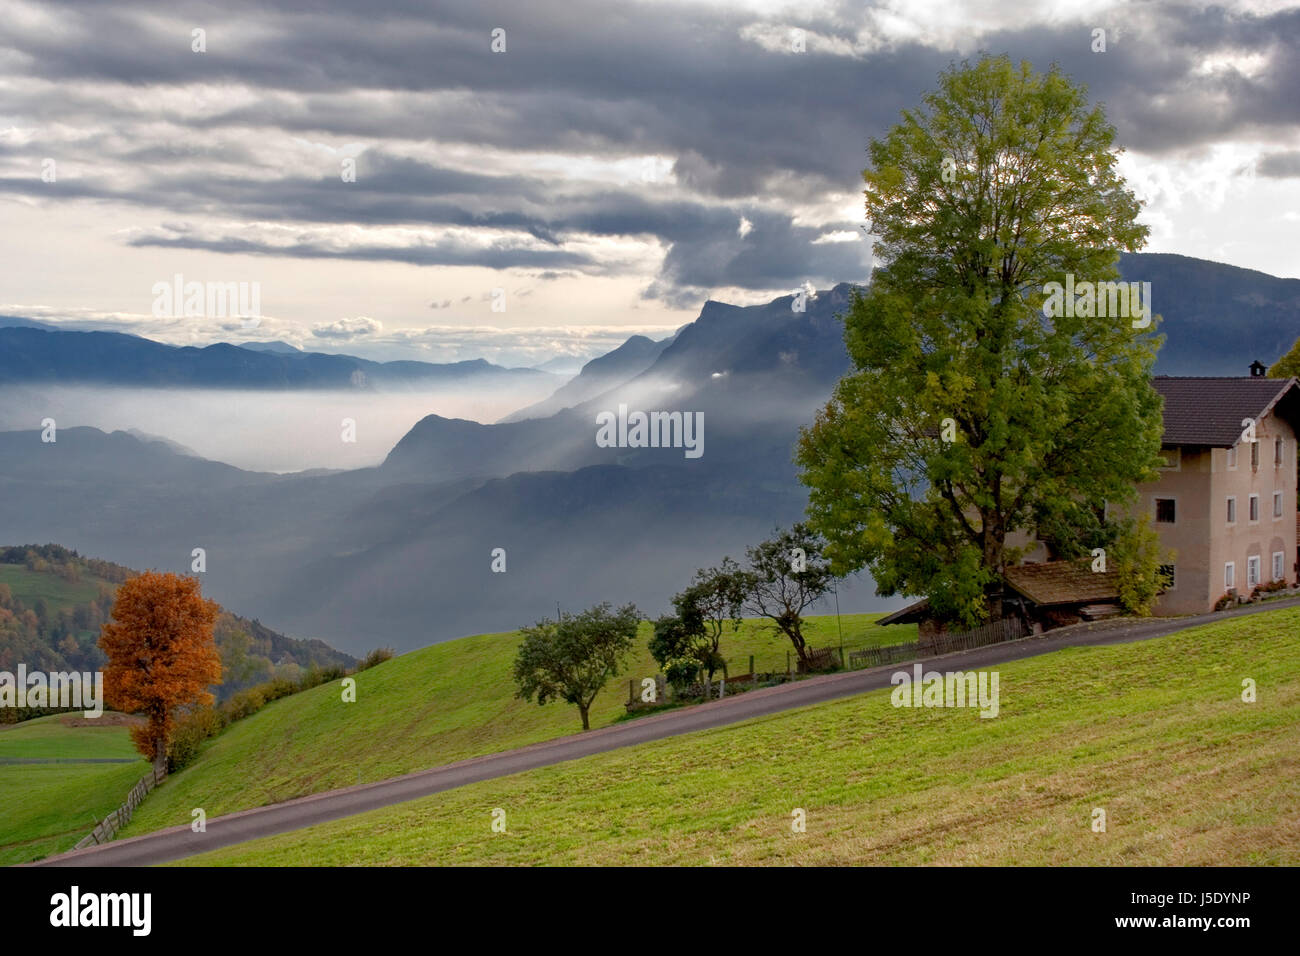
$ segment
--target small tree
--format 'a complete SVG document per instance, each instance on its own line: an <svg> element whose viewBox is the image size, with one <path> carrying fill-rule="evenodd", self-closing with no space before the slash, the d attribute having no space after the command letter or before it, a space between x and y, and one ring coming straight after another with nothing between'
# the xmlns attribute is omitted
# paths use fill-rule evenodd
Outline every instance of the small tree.
<svg viewBox="0 0 1300 956"><path fill-rule="evenodd" d="M1160 566L1172 562L1177 553L1162 548L1158 533L1150 526L1149 515L1144 513L1138 519L1128 519L1119 527L1112 553L1112 563L1117 573L1120 602L1127 611L1138 616L1149 616L1156 597L1169 583Z"/></svg>
<svg viewBox="0 0 1300 956"><path fill-rule="evenodd" d="M789 638L801 662L808 662L807 646L802 631L802 613L830 591L836 581L828 560L823 556L824 540L803 523L797 523L787 530L777 530L773 537L746 550L750 565L744 609L754 615L772 620L778 630Z"/></svg>
<svg viewBox="0 0 1300 956"><path fill-rule="evenodd" d="M106 702L114 708L128 713L143 712L147 724L132 728L131 735L138 750L160 770L164 765L177 709L193 704L210 705L214 698L207 688L221 683L222 667L212 632L220 609L216 602L202 599L199 582L195 578L149 571L125 581L118 590L109 621L102 629L99 646L109 659L104 671Z"/></svg>
<svg viewBox="0 0 1300 956"><path fill-rule="evenodd" d="M633 644L642 615L631 603L612 613L607 601L575 615L560 613L557 620L544 620L522 630L524 637L514 664L514 679L518 686L516 697L527 701L535 697L540 706L556 698L578 706L584 731L589 729L589 709L595 697L608 680L619 673Z"/></svg>
<svg viewBox="0 0 1300 956"><path fill-rule="evenodd" d="M663 670L669 682L680 692L697 678L711 654L711 647L698 620L693 625L677 615L665 615L654 621L654 632L649 644L650 653Z"/></svg>
<svg viewBox="0 0 1300 956"><path fill-rule="evenodd" d="M728 622L733 632L739 629L742 619L744 601L749 588L748 576L732 558L726 556L719 567L697 570L692 582L685 590L674 596L673 603L678 617L688 629L702 636L708 648L700 654L702 666L711 681L716 670L721 668L726 675L726 664L720 652L720 640Z"/></svg>

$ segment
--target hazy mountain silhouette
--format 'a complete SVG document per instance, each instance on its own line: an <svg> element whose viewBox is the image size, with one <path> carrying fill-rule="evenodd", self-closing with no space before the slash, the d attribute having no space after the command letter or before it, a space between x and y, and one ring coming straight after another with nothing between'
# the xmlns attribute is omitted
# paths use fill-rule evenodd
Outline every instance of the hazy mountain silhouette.
<svg viewBox="0 0 1300 956"><path fill-rule="evenodd" d="M38 383L118 385L122 386L280 389L394 387L496 378L506 381L544 378L547 374L531 369L507 369L480 359L439 365L413 361L375 362L346 355L246 348L225 343L202 347L177 347L115 332L62 331L24 327L0 327L0 384Z"/></svg>
<svg viewBox="0 0 1300 956"><path fill-rule="evenodd" d="M504 417L499 421L510 422L548 416L581 403L625 382L649 367L671 342L671 337L657 342L641 335L634 335L616 349L587 363L576 376L546 399Z"/></svg>
<svg viewBox="0 0 1300 956"><path fill-rule="evenodd" d="M237 347L257 351L297 354L303 351L298 347L282 341L277 340L269 342L251 342L237 343Z"/></svg>
<svg viewBox="0 0 1300 956"><path fill-rule="evenodd" d="M1257 271L1175 254L1122 254L1119 268L1126 281L1151 281L1153 311L1164 318L1159 330L1166 338L1157 360L1156 373L1172 375L1244 375L1250 362L1257 359L1268 365L1286 352L1300 334L1300 279L1279 278Z"/></svg>

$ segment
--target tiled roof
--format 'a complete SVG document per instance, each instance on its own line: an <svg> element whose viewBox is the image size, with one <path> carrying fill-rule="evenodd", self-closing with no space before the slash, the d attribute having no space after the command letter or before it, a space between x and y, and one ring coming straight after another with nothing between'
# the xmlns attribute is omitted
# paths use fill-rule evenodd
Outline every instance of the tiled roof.
<svg viewBox="0 0 1300 956"><path fill-rule="evenodd" d="M1163 423L1164 427L1163 441L1165 445L1195 445L1217 447L1233 447L1241 437L1244 419L1259 419L1281 401L1285 407L1281 411L1300 426L1300 386L1296 380L1260 377L1187 377L1155 376L1153 386L1164 399Z"/></svg>
<svg viewBox="0 0 1300 956"><path fill-rule="evenodd" d="M1025 564L1007 568L1004 573L1004 579L1010 587L1036 604L1042 606L1097 602L1118 599L1118 575L1116 571L1094 572L1088 562L1053 561L1033 564Z"/></svg>
<svg viewBox="0 0 1300 956"><path fill-rule="evenodd" d="M908 623L919 622L929 616L929 600L924 598L897 611L878 619L875 623L879 625L886 625L898 623Z"/></svg>

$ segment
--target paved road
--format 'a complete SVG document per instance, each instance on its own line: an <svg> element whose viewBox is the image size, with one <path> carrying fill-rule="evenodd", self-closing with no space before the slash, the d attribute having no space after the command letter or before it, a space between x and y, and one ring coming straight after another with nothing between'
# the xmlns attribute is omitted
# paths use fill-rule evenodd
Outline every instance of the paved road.
<svg viewBox="0 0 1300 956"><path fill-rule="evenodd" d="M193 833L188 824L51 858L34 865L61 866L123 866L152 865L381 808L474 783L617 749L890 687L890 674L912 666L912 661L878 668L839 673L752 691L736 696L500 753L462 761L384 781L327 792L207 820L206 833ZM1240 616L1300 605L1300 597L1209 615L1174 620L1110 621L1058 630L1042 637L1033 637L927 660L926 669L955 670L988 667L1072 647L1109 645L1149 639L1231 616Z"/></svg>

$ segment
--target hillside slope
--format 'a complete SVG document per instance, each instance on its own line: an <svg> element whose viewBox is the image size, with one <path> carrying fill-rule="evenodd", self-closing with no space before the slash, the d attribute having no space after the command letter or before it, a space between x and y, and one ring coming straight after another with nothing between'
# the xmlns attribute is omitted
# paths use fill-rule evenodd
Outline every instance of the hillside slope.
<svg viewBox="0 0 1300 956"><path fill-rule="evenodd" d="M1300 862L1300 811L1293 797L1300 770L1300 675L1293 666L1300 649L1300 609L1287 609L1248 618L1229 619L1146 642L1063 651L999 667L1000 714L986 720L974 708L895 708L887 690L467 786L402 805L190 858L189 865L844 865L1294 865ZM1258 702L1241 701L1243 674L1258 682ZM492 809L505 809L507 830L492 832ZM1095 809L1106 811L1105 832L1092 831ZM806 833L791 828L796 809L806 814Z"/></svg>
<svg viewBox="0 0 1300 956"><path fill-rule="evenodd" d="M344 704L337 684L325 685L269 704L261 711L234 724L205 748L193 764L168 779L140 808L124 835L131 836L185 822L194 806L202 806L210 817L358 783L375 781L462 758L501 751L576 732L581 727L576 709L558 702L542 707L515 699L510 667L521 637L515 632L460 638L414 651L357 674L357 702ZM759 671L785 670L787 643L749 620L738 634L724 637L723 652L733 669L744 672L753 653ZM591 712L592 727L607 726L624 715L628 681L658 672L646 649L651 626L644 623L626 673L611 680L597 697ZM855 615L842 618L845 648L915 640L915 626L878 627L872 623L878 615ZM810 642L814 647L839 643L839 631L835 617L811 618Z"/></svg>

